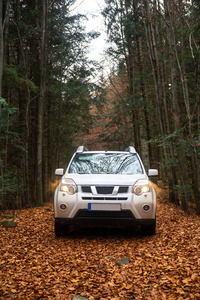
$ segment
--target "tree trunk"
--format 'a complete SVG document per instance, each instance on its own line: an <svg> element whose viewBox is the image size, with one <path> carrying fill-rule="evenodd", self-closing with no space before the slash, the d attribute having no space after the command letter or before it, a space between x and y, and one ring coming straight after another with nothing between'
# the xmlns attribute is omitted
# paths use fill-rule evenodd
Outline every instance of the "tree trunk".
<svg viewBox="0 0 200 300"><path fill-rule="evenodd" d="M36 202L39 206L43 204L43 168L42 164L43 160L43 119L44 109L45 93L45 89L46 67L45 53L46 45L46 21L47 5L46 0L44 0L43 4L42 24L41 29L42 34L41 37L40 62L40 91L38 109L38 126L37 147L37 158L36 191Z"/></svg>
<svg viewBox="0 0 200 300"><path fill-rule="evenodd" d="M156 166L150 164L155 164L156 159L154 154L155 152L153 145L149 142L153 139L153 134L151 125L150 118L148 110L148 97L147 92L146 83L144 79L144 65L142 51L141 39L138 35L137 38L137 42L138 56L139 68L141 80L141 87L142 95L144 103L144 112L146 125L147 137L148 145L149 167L153 168L155 167L156 169Z"/></svg>
<svg viewBox="0 0 200 300"><path fill-rule="evenodd" d="M3 17L2 19L3 13L3 1L1 0L0 3L0 99L2 96L2 82L3 66L3 25L2 27L3 21ZM0 109L1 111L1 106Z"/></svg>
<svg viewBox="0 0 200 300"><path fill-rule="evenodd" d="M166 145L164 138L165 136L170 134L170 126L167 103L165 88L164 68L163 61L159 57L158 52L161 56L163 46L162 45L162 37L160 37L158 19L157 21L156 12L154 15L150 8L149 0L145 0L144 3L145 3L146 15L144 15L144 23L146 31L147 43L152 69L154 82L156 103L158 117L159 123L159 130L162 142L163 158L164 162L163 163L164 166L166 171L167 169L166 176L168 178L169 188L169 196L171 201L178 203L178 197L177 190L172 187L177 184L177 178L175 169L173 163L170 162L174 160L174 153L172 144Z"/></svg>

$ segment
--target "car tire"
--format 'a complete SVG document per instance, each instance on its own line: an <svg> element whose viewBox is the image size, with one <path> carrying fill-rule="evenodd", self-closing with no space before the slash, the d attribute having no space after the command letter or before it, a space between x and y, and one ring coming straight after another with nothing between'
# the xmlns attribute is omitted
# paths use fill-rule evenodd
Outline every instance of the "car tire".
<svg viewBox="0 0 200 300"><path fill-rule="evenodd" d="M55 218L55 235L58 237L66 235L69 231L69 225L63 224L57 220Z"/></svg>
<svg viewBox="0 0 200 300"><path fill-rule="evenodd" d="M145 223L145 225L141 225L141 230L144 235L149 235L147 236L152 235L154 235L156 231L156 221L155 223L146 225Z"/></svg>

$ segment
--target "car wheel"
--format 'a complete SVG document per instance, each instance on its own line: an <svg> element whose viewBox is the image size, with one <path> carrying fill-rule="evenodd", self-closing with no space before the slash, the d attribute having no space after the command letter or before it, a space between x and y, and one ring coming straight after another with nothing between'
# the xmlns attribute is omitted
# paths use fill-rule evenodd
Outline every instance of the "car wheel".
<svg viewBox="0 0 200 300"><path fill-rule="evenodd" d="M141 230L144 235L154 235L156 231L156 221L155 223L146 225L145 223L145 225L141 225Z"/></svg>
<svg viewBox="0 0 200 300"><path fill-rule="evenodd" d="M63 224L59 222L59 221L55 219L55 235L58 237L66 235L69 231L69 225Z"/></svg>

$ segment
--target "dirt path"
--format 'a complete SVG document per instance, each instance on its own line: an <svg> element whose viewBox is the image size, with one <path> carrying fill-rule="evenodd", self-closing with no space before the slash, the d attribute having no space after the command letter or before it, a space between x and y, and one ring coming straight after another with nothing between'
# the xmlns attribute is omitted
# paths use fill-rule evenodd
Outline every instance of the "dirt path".
<svg viewBox="0 0 200 300"><path fill-rule="evenodd" d="M157 232L155 236L149 237L143 237L136 233L131 236L125 231L105 230L77 232L67 237L55 238L54 231L54 224L53 205L25 210L17 211L18 227L7 229L0 225L0 299L72 299L76 295L91 299L160 299L200 299L200 217L193 215L188 216L178 208L159 200L157 212ZM125 257L130 259L129 264L120 266L116 264L117 260Z"/></svg>

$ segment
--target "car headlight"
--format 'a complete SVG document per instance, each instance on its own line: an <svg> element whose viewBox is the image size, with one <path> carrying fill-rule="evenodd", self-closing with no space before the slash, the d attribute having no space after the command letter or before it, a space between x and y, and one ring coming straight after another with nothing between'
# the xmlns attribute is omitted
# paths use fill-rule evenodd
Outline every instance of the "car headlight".
<svg viewBox="0 0 200 300"><path fill-rule="evenodd" d="M150 192L151 188L151 187L148 180L143 180L136 182L136 183L133 187L133 192L138 196L144 193L146 193Z"/></svg>
<svg viewBox="0 0 200 300"><path fill-rule="evenodd" d="M71 179L66 179L64 178L61 183L60 188L61 191L66 192L71 195L75 194L77 191L77 186L75 182Z"/></svg>

